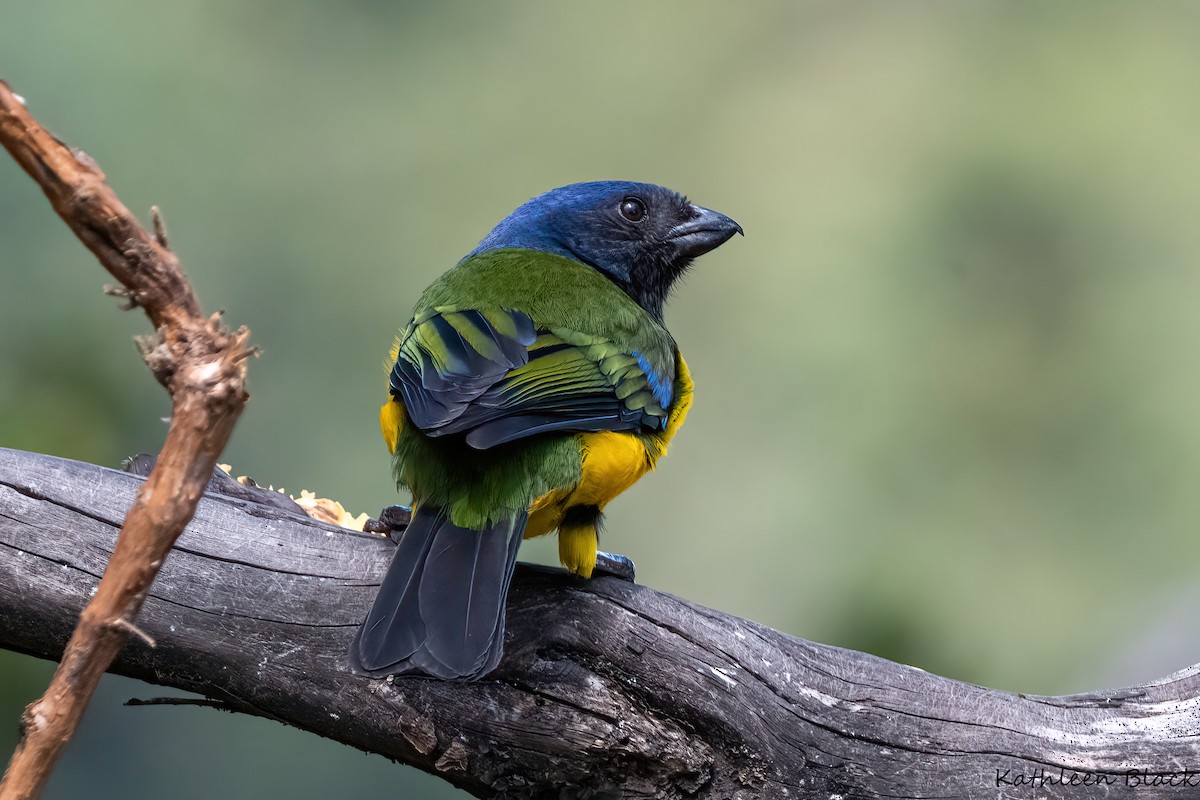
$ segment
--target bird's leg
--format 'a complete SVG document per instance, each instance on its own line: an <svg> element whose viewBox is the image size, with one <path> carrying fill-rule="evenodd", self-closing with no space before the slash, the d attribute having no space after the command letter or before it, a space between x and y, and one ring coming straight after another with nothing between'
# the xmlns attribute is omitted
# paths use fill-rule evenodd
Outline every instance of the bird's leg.
<svg viewBox="0 0 1200 800"><path fill-rule="evenodd" d="M362 529L366 532L371 532L386 535L398 543L399 539L411 521L412 511L411 507L392 505L383 509L377 519L369 518Z"/></svg>
<svg viewBox="0 0 1200 800"><path fill-rule="evenodd" d="M558 531L560 560L570 573L595 576L597 572L632 582L636 579L633 561L626 556L599 551L597 545L603 520L602 509L595 505L575 505L565 509Z"/></svg>
<svg viewBox="0 0 1200 800"><path fill-rule="evenodd" d="M625 555L596 551L596 562L593 572L593 576L600 574L608 575L631 582L635 582L635 566L633 561Z"/></svg>

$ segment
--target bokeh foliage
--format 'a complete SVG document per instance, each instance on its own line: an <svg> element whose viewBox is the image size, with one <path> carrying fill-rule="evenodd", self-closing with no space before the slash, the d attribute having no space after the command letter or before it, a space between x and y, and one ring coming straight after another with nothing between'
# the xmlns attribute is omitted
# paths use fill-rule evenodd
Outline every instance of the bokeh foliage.
<svg viewBox="0 0 1200 800"><path fill-rule="evenodd" d="M0 71L50 129L97 158L130 208L159 204L204 304L251 328L264 355L251 365L252 402L226 456L241 471L288 489L311 488L372 512L395 497L373 417L383 391L382 357L417 293L519 202L555 184L606 177L661 181L739 219L748 235L702 259L667 311L698 381L698 404L670 459L611 509L605 546L634 556L643 582L807 637L876 653L966 680L1027 692L1065 692L1152 678L1200 659L1194 644L1173 637L1197 591L1200 452L1200 313L1200 160L1197 155L1200 7L1178 3L1055 2L461 3L173 2L18 2L0 22ZM167 403L129 344L146 323L99 294L104 276L12 163L0 158L0 444L107 464L161 444ZM196 710L121 709L120 698L159 690L111 680L52 784L51 797L354 797L387 793L458 797L430 778L275 725ZM43 687L50 665L4 653L0 678L0 752L11 750L17 711ZM528 557L552 560L553 544L537 544Z"/></svg>

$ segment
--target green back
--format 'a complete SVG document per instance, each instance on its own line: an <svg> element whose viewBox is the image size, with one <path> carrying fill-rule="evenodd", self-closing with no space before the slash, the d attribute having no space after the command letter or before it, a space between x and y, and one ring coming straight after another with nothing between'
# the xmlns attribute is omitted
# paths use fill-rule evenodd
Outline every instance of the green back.
<svg viewBox="0 0 1200 800"><path fill-rule="evenodd" d="M665 374L674 375L674 342L669 333L632 299L606 277L591 267L557 255L520 249L492 250L466 259L444 274L426 289L416 305L414 316L427 309L449 306L476 308L490 307L519 310L529 315L537 325L546 328L559 327L608 339L629 352L640 352L650 360L653 367Z"/></svg>
<svg viewBox="0 0 1200 800"><path fill-rule="evenodd" d="M578 383L581 364L585 365L592 385L600 382L627 406L664 420L670 402L669 387L675 378L675 345L668 332L622 290L593 268L556 255L505 248L467 258L428 287L417 303L413 320L401 334L401 360L414 369L422 366L442 379L452 372L446 344L429 320L438 315L457 325L464 341L451 343L474 357L483 348L471 345L471 332L457 313L468 309L486 311L491 336L510 336L498 311L516 311L528 316L541 334L527 345L534 354L549 341L574 345L570 353L558 352L507 372L502 362L497 372L508 376L512 394L527 395L526 386L535 383L544 403L549 392L559 392L569 403L571 381ZM409 487L417 500L449 507L454 524L474 529L527 508L534 499L551 490L575 485L581 472L579 447L570 433L537 435L482 450L473 449L459 436L429 437L410 423L401 433L394 458L397 481Z"/></svg>

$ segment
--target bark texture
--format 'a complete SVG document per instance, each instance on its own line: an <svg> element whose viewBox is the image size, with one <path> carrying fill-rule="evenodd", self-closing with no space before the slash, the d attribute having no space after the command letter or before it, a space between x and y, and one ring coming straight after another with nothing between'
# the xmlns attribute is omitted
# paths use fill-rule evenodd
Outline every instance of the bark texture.
<svg viewBox="0 0 1200 800"><path fill-rule="evenodd" d="M345 652L356 627L365 614L394 547L386 538L331 527L244 494L206 496L147 594L139 625L158 645L132 638L112 668L122 674L198 692L236 710L262 715L428 770L480 797L589 798L894 798L1105 797L1190 798L1200 795L1200 666L1141 687L1070 697L1022 696L969 685L857 652L811 643L652 589L605 577L586 582L552 570L521 566L511 588L505 656L497 672L474 684L413 678L379 681L350 675ZM142 479L98 466L0 449L0 646L56 659L112 550L121 521Z"/></svg>

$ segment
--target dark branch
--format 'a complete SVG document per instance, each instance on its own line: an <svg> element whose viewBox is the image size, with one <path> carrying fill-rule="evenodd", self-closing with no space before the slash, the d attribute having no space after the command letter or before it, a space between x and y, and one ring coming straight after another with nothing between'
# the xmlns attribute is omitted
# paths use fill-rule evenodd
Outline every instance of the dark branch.
<svg viewBox="0 0 1200 800"><path fill-rule="evenodd" d="M137 622L158 647L132 639L113 666L119 673L200 693L223 707L256 713L423 768L481 797L907 797L918 798L1031 796L1080 798L1080 787L1055 783L1058 776L1104 782L1110 797L1194 798L1184 770L1200 767L1200 667L1133 689L1062 698L1024 697L964 684L856 652L815 644L639 586L606 577L584 582L541 568L521 568L512 586L505 657L492 677L472 684L423 679L369 680L349 674L345 651L392 553L389 540L332 527L242 498L208 497L163 567ZM0 449L0 646L56 658L96 580L140 479L120 471Z"/></svg>

